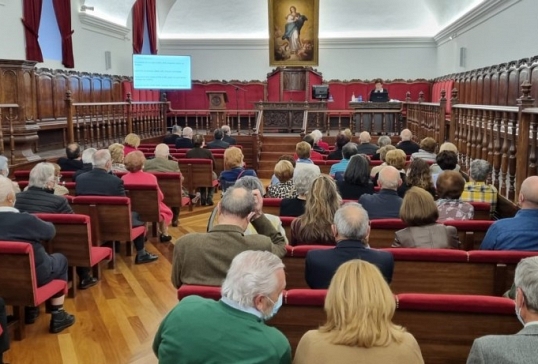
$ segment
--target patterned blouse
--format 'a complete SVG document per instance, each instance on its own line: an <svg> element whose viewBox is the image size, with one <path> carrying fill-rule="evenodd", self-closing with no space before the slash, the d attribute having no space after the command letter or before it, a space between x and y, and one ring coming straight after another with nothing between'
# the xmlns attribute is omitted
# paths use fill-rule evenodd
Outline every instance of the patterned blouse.
<svg viewBox="0 0 538 364"><path fill-rule="evenodd" d="M284 183L280 183L270 186L267 191L267 197L272 198L293 198L297 197L297 195L294 184L292 178L290 180Z"/></svg>
<svg viewBox="0 0 538 364"><path fill-rule="evenodd" d="M440 199L436 201L439 212L439 217L438 221L455 220L469 220L473 219L474 215L474 207L470 203L464 202L458 199Z"/></svg>

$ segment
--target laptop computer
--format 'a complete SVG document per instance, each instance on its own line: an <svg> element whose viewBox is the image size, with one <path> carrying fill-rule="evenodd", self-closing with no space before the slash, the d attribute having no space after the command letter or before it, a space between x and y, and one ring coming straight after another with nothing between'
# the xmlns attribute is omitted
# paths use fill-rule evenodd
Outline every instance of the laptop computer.
<svg viewBox="0 0 538 364"><path fill-rule="evenodd" d="M388 102L389 100L388 92L386 91L382 91L384 92L376 92L372 93L371 97L371 101L374 102Z"/></svg>

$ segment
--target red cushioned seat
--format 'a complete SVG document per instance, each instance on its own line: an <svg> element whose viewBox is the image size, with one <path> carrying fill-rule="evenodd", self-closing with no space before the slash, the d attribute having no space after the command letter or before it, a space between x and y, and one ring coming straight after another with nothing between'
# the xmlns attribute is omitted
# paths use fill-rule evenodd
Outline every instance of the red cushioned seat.
<svg viewBox="0 0 538 364"><path fill-rule="evenodd" d="M266 207L280 207L282 200L281 198L263 198L263 206Z"/></svg>
<svg viewBox="0 0 538 364"><path fill-rule="evenodd" d="M371 229L403 229L407 227L407 226L402 220L398 219L374 219L370 221Z"/></svg>
<svg viewBox="0 0 538 364"><path fill-rule="evenodd" d="M538 251L500 251L478 250L468 251L469 255L469 262L488 263L513 264L517 264L522 259L529 257L538 256Z"/></svg>
<svg viewBox="0 0 538 364"><path fill-rule="evenodd" d="M290 257L293 256L293 251L294 247L289 245L286 245L286 256Z"/></svg>
<svg viewBox="0 0 538 364"><path fill-rule="evenodd" d="M491 209L491 204L487 202L479 202L473 201L469 203L474 207L475 212L476 211L488 211L488 213Z"/></svg>
<svg viewBox="0 0 538 364"><path fill-rule="evenodd" d="M299 257L306 257L306 254L311 250L322 250L333 249L334 247L335 246L325 245L300 245L298 246L292 247L291 254L288 256Z"/></svg>
<svg viewBox="0 0 538 364"><path fill-rule="evenodd" d="M197 295L206 298L217 300L221 299L221 287L215 286L190 285L184 284L179 288L177 292L178 298L180 300L185 297L192 295Z"/></svg>
<svg viewBox="0 0 538 364"><path fill-rule="evenodd" d="M419 294L409 293L407 294L400 294L396 296L397 304L397 310L435 311L450 312L460 312L492 314L514 315L514 308L515 304L513 300L501 297L469 295L428 294Z"/></svg>
<svg viewBox="0 0 538 364"><path fill-rule="evenodd" d="M443 221L443 225L452 226L456 227L458 231L487 231L494 221L488 220L449 220Z"/></svg>
<svg viewBox="0 0 538 364"><path fill-rule="evenodd" d="M284 297L284 304L289 305L315 306L323 306L327 292L327 290L323 289L293 289L285 292Z"/></svg>
<svg viewBox="0 0 538 364"><path fill-rule="evenodd" d="M283 227L290 226L291 226L292 221L296 218L292 216L279 216L280 219Z"/></svg>
<svg viewBox="0 0 538 364"><path fill-rule="evenodd" d="M446 249L428 249L406 248L386 248L381 250L387 251L392 253L396 261L425 261L448 262L468 262L468 254L466 251Z"/></svg>

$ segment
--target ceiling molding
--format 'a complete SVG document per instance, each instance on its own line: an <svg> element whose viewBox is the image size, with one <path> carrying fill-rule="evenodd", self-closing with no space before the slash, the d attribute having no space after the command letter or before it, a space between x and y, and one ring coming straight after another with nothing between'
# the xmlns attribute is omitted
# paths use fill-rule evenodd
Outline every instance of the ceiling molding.
<svg viewBox="0 0 538 364"><path fill-rule="evenodd" d="M442 30L434 36L434 39L437 43L437 45L441 45L451 40L454 35L460 35L468 31L501 12L521 1L522 0L489 0L491 1L486 1L475 8Z"/></svg>
<svg viewBox="0 0 538 364"><path fill-rule="evenodd" d="M130 37L126 36L131 32L130 28L119 25L115 23L110 22L102 18L91 15L84 11L82 11L78 13L79 15L79 19L82 24L82 28L102 34L110 36L121 39L127 39Z"/></svg>
<svg viewBox="0 0 538 364"><path fill-rule="evenodd" d="M358 48L389 48L416 47L425 48L436 47L436 43L432 37L393 37L391 38L324 38L319 40L320 49L335 49Z"/></svg>

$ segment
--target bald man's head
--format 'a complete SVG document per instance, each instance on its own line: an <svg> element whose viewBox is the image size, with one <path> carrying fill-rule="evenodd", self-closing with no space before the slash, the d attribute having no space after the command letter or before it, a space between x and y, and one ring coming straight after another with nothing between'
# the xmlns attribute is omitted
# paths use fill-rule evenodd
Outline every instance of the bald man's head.
<svg viewBox="0 0 538 364"><path fill-rule="evenodd" d="M523 182L521 186L519 197L519 203L522 209L538 209L538 176L533 176L526 178Z"/></svg>
<svg viewBox="0 0 538 364"><path fill-rule="evenodd" d="M369 143L371 139L371 136L369 132L365 131L364 131L360 133L359 138L360 143Z"/></svg>
<svg viewBox="0 0 538 364"><path fill-rule="evenodd" d="M412 138L412 132L408 129L403 129L400 135L402 141L410 141Z"/></svg>
<svg viewBox="0 0 538 364"><path fill-rule="evenodd" d="M379 172L378 183L382 189L386 189L397 190L400 185L401 185L402 181L400 176L400 172L395 168L391 166L386 166Z"/></svg>

